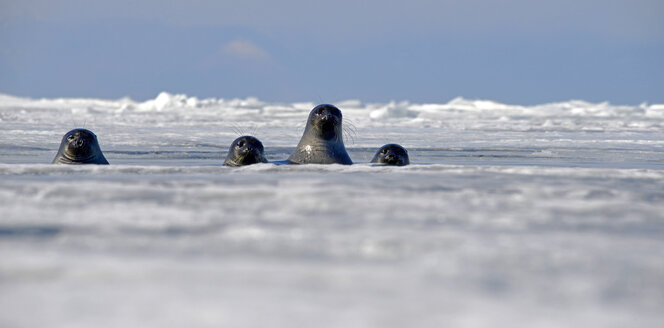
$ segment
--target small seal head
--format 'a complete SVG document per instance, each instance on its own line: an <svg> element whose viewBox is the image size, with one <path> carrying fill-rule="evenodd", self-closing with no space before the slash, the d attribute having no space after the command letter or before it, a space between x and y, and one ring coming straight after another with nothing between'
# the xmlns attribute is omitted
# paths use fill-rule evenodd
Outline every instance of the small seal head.
<svg viewBox="0 0 664 328"><path fill-rule="evenodd" d="M65 134L62 139L59 150L52 163L57 164L109 164L104 156L98 143L96 135L87 129L74 129Z"/></svg>
<svg viewBox="0 0 664 328"><path fill-rule="evenodd" d="M337 107L327 104L322 104L317 106L310 112L303 135L298 145L293 153L288 159L289 163L300 164L353 164L346 150L343 142L342 113Z"/></svg>
<svg viewBox="0 0 664 328"><path fill-rule="evenodd" d="M407 150L401 146L397 144L386 144L379 149L371 161L373 163L388 165L400 166L409 165L409 159Z"/></svg>
<svg viewBox="0 0 664 328"><path fill-rule="evenodd" d="M260 140L252 136L241 136L233 141L230 147L224 163L225 166L241 166L259 163L266 163L268 162L264 155L264 147Z"/></svg>

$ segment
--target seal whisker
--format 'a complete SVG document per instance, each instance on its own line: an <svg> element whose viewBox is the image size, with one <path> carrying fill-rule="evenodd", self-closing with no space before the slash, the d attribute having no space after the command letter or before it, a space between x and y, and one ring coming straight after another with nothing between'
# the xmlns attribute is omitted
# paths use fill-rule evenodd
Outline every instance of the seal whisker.
<svg viewBox="0 0 664 328"><path fill-rule="evenodd" d="M306 126L306 124L298 123L297 123L294 128L297 130L295 131L301 131L305 130Z"/></svg>
<svg viewBox="0 0 664 328"><path fill-rule="evenodd" d="M356 125L354 121L350 119L345 119L344 122L345 123L351 126L355 127Z"/></svg>
<svg viewBox="0 0 664 328"><path fill-rule="evenodd" d="M343 131L343 135L347 138L345 139L350 140L351 143L354 144L354 138L352 134L351 134L347 128L344 128Z"/></svg>
<svg viewBox="0 0 664 328"><path fill-rule="evenodd" d="M347 124L349 125L344 125L344 130L347 130L352 133L356 135L356 132L357 128L352 124Z"/></svg>
<svg viewBox="0 0 664 328"><path fill-rule="evenodd" d="M355 125L351 122L345 122L349 124L344 124L343 127L344 134L350 139L353 144L354 144L354 140L357 135L356 129Z"/></svg>
<svg viewBox="0 0 664 328"><path fill-rule="evenodd" d="M252 122L251 133L251 135L256 135L256 133L258 129L258 125L254 122Z"/></svg>
<svg viewBox="0 0 664 328"><path fill-rule="evenodd" d="M355 122L352 122L354 121L346 119L345 122L344 126L347 127L355 133L355 132L357 129Z"/></svg>
<svg viewBox="0 0 664 328"><path fill-rule="evenodd" d="M236 123L232 123L231 127L233 131L237 136L241 136L245 134L242 128Z"/></svg>
<svg viewBox="0 0 664 328"><path fill-rule="evenodd" d="M252 135L256 135L258 134L260 130L260 126L256 125L254 128L253 133L252 131Z"/></svg>

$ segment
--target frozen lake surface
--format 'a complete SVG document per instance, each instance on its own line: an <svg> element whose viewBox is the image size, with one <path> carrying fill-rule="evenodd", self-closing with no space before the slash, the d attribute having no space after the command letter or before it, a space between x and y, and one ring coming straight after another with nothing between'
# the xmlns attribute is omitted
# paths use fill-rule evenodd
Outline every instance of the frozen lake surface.
<svg viewBox="0 0 664 328"><path fill-rule="evenodd" d="M343 112L347 148L356 165L285 165L263 164L237 168L221 167L230 143L240 134L251 134L263 141L269 161L285 160L298 142L313 103L277 104L251 99L204 99L164 93L149 101L81 99L25 99L0 94L0 327L593 327L660 327L664 313L664 105L622 106L574 101L533 106L520 106L457 98L445 104L336 102ZM64 132L82 126L96 133L110 166L50 166ZM412 165L404 167L378 167L367 164L380 145L396 142L408 148Z"/></svg>

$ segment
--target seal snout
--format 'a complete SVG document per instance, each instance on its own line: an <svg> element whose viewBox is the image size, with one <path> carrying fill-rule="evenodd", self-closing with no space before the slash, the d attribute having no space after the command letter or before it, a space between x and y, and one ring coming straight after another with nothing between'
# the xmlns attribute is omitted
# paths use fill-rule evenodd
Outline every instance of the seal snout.
<svg viewBox="0 0 664 328"><path fill-rule="evenodd" d="M255 140L240 140L237 144L238 148L238 153L242 155L259 155L263 152L263 148L259 141Z"/></svg>
<svg viewBox="0 0 664 328"><path fill-rule="evenodd" d="M75 132L71 133L67 138L68 145L71 147L76 148L80 148L84 146L88 143L87 140L90 136L80 130L75 130Z"/></svg>
<svg viewBox="0 0 664 328"><path fill-rule="evenodd" d="M331 105L320 105L314 108L310 114L310 118L319 125L326 126L333 126L338 125L341 121L341 113L339 109Z"/></svg>
<svg viewBox="0 0 664 328"><path fill-rule="evenodd" d="M328 113L324 115L320 118L320 121L325 122L333 122L335 123L339 121L338 117L330 113Z"/></svg>
<svg viewBox="0 0 664 328"><path fill-rule="evenodd" d="M84 146L86 142L85 143L85 139L79 136L77 137L76 137L70 142L70 146L74 147L75 148L80 148Z"/></svg>
<svg viewBox="0 0 664 328"><path fill-rule="evenodd" d="M322 116L318 120L318 124L321 128L326 129L332 129L339 124L339 119L335 116L331 114L330 114Z"/></svg>
<svg viewBox="0 0 664 328"><path fill-rule="evenodd" d="M91 135L81 130L76 130L67 137L67 142L65 151L68 156L75 159L80 160L88 158L94 154L92 147L93 140Z"/></svg>
<svg viewBox="0 0 664 328"><path fill-rule="evenodd" d="M384 158L384 163L390 165L403 165L403 158L394 152L393 151L389 151L383 158Z"/></svg>
<svg viewBox="0 0 664 328"><path fill-rule="evenodd" d="M330 109L325 108L321 108L320 110L314 112L313 122L315 128L323 139L328 140L335 138L337 134L337 127L339 127L341 123L341 119L339 114Z"/></svg>
<svg viewBox="0 0 664 328"><path fill-rule="evenodd" d="M258 148L254 147L246 147L244 148L239 150L239 155L243 156L244 157L254 156L255 157L259 156L261 152Z"/></svg>

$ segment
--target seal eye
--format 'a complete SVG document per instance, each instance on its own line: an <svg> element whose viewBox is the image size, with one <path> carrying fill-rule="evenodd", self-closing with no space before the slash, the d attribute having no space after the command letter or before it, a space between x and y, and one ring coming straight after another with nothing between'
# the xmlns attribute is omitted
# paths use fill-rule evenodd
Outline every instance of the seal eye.
<svg viewBox="0 0 664 328"><path fill-rule="evenodd" d="M244 147L245 143L245 142L244 140L240 140L237 144L238 147Z"/></svg>

